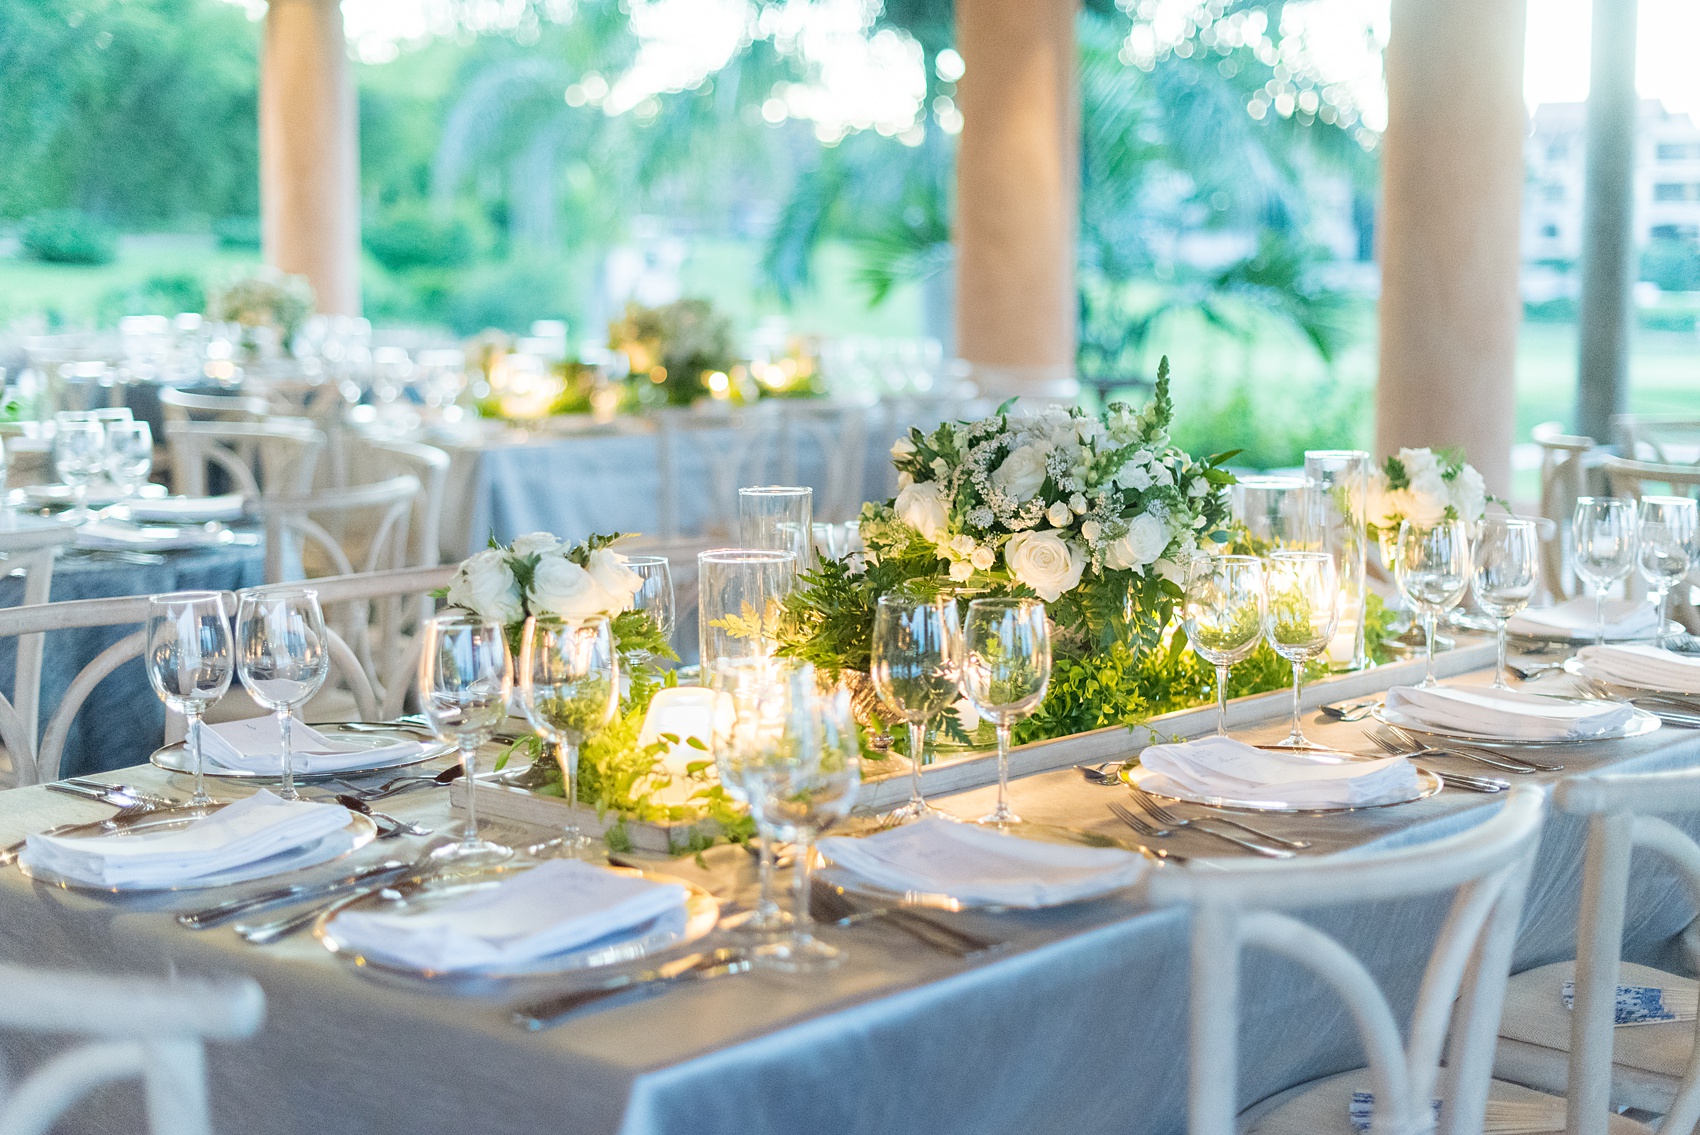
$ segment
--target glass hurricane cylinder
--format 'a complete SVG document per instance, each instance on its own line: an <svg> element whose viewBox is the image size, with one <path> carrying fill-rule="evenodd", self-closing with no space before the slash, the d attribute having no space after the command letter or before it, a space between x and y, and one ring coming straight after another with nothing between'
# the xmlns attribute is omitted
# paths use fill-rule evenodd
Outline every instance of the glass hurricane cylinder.
<svg viewBox="0 0 1700 1135"><path fill-rule="evenodd" d="M1355 450L1322 450L1305 452L1305 478L1315 487L1322 548L1335 556L1341 594L1341 621L1329 656L1349 670L1360 670L1369 667L1365 633L1368 597L1366 574L1368 546L1366 507L1371 459L1367 452Z"/></svg>
<svg viewBox="0 0 1700 1135"><path fill-rule="evenodd" d="M811 570L815 563L812 515L812 488L768 485L739 488L739 540L742 547L791 552L796 558L798 572Z"/></svg>
<svg viewBox="0 0 1700 1135"><path fill-rule="evenodd" d="M1260 554L1278 551L1321 551L1322 530L1319 494L1315 486L1303 477L1277 476L1249 476L1239 480L1230 490L1233 519L1243 524Z"/></svg>
<svg viewBox="0 0 1700 1135"><path fill-rule="evenodd" d="M709 550L698 554L698 615L700 672L706 677L721 660L769 657L774 653L779 604L795 585L797 572L794 552L763 549L736 548Z"/></svg>

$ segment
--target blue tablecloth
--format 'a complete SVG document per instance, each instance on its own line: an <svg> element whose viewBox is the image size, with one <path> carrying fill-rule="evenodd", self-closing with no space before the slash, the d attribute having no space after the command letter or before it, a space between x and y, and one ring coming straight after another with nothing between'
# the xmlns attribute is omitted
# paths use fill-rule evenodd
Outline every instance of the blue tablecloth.
<svg viewBox="0 0 1700 1135"><path fill-rule="evenodd" d="M264 582L263 547L231 547L166 553L162 564L140 564L74 552L58 558L50 591L52 601L147 595L182 590L232 590ZM125 663L97 685L70 728L61 765L61 775L79 775L142 763L162 742L165 711L153 692L140 658ZM40 723L43 729L76 675L103 650L138 628L126 626L50 632L46 638L42 678ZM16 664L16 639L0 639L0 691L12 695ZM23 602L23 580L0 577L0 606L15 606Z"/></svg>

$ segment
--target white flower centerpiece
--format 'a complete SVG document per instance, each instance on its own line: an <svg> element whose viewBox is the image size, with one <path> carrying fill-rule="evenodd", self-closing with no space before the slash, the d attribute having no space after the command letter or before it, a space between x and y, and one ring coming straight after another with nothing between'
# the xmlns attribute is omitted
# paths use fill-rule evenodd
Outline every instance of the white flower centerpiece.
<svg viewBox="0 0 1700 1135"><path fill-rule="evenodd" d="M1489 498L1482 475L1467 462L1462 451L1403 448L1372 475L1366 515L1371 532L1379 538L1385 555L1390 561L1392 540L1396 539L1401 522L1407 521L1428 526L1445 520L1479 521L1484 515Z"/></svg>

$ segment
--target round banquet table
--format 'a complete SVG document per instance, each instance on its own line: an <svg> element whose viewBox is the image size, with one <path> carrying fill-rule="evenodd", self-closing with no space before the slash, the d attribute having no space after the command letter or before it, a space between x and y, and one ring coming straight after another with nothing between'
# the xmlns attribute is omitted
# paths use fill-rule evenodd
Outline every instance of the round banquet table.
<svg viewBox="0 0 1700 1135"><path fill-rule="evenodd" d="M72 551L61 554L55 565L50 595L52 602L156 594L181 590L235 590L264 582L264 546L254 545L159 553L159 563L141 563L109 554ZM165 712L150 685L140 658L122 664L96 687L72 723L61 762L60 776L80 775L124 767L146 760L163 736ZM40 723L42 730L78 673L104 649L138 629L131 625L48 632L43 660ZM0 637L0 693L13 696L17 639ZM23 600L23 579L9 576L0 579L0 607L19 605Z"/></svg>

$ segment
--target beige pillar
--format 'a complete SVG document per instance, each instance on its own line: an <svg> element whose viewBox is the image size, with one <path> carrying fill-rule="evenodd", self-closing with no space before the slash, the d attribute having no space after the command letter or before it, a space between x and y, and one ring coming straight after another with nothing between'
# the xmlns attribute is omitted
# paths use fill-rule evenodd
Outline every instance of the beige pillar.
<svg viewBox="0 0 1700 1135"><path fill-rule="evenodd" d="M1522 90L1525 0L1395 0L1385 63L1389 121L1382 148L1383 204L1381 224L1380 370L1377 397L1377 448L1383 455L1404 446L1463 446L1495 494L1508 494L1514 423L1514 370L1521 305L1518 288L1520 215L1524 173L1525 111Z"/></svg>
<svg viewBox="0 0 1700 1135"><path fill-rule="evenodd" d="M1074 0L956 0L957 45L967 67L956 92L964 121L958 147L956 221L958 354L974 366L976 380L989 396L1072 397L1075 391L1077 213L1079 128Z"/></svg>
<svg viewBox="0 0 1700 1135"><path fill-rule="evenodd" d="M356 100L349 68L339 0L271 0L265 22L259 114L263 248L266 261L286 272L306 276L315 290L318 310L331 314L358 315L361 311L358 130Z"/></svg>

